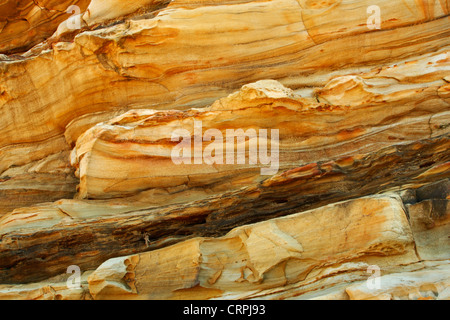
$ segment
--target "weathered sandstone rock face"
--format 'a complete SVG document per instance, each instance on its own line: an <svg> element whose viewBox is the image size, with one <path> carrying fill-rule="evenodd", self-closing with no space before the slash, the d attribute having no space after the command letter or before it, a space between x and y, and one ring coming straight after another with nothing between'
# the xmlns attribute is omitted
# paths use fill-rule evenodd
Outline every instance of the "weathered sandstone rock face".
<svg viewBox="0 0 450 320"><path fill-rule="evenodd" d="M72 6L77 6L80 10L86 10L89 0L65 0L61 1L49 0L21 0L17 1L7 0L2 0L0 3L0 54L5 53L19 53L29 49L40 42L51 36L55 31L59 24L68 19L71 15L71 10L67 10Z"/></svg>
<svg viewBox="0 0 450 320"><path fill-rule="evenodd" d="M401 202L386 197L365 199L335 204L318 209L235 229L224 237L214 239L206 238L196 238L170 247L133 256L112 259L101 265L88 279L90 292L94 298L111 297L120 292L119 288L126 288L124 295L139 295L139 298L189 298L191 288L195 297L197 291L209 298L235 294L243 298L246 292L254 297L272 288L283 287L305 281L310 285L325 273L331 273L337 262L341 263L340 272L345 271L347 266L344 261L362 265L366 262L381 264L384 259L388 265L393 262L411 263L418 260L414 253L412 238L406 218L401 206ZM394 255L392 260L383 257ZM321 238L314 237L320 232ZM126 279L132 279L127 284Z"/></svg>
<svg viewBox="0 0 450 320"><path fill-rule="evenodd" d="M448 1L379 1L379 27L370 26L371 0L329 2L287 0L186 1L182 0L104 1L0 1L0 261L0 299L446 299L450 299L450 22ZM79 270L77 286L70 286L73 276L66 270L74 266ZM66 9L75 4L75 15Z"/></svg>

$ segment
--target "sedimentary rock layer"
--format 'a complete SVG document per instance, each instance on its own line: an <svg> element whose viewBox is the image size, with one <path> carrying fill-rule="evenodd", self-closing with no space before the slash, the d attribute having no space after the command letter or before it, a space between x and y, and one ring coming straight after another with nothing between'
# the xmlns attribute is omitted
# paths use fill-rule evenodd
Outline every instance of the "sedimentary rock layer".
<svg viewBox="0 0 450 320"><path fill-rule="evenodd" d="M0 257L0 299L449 299L450 231L450 32L449 1L393 1L345 0L332 2L293 0L171 0L106 1L0 0ZM79 5L79 14L66 13L68 6ZM380 19L368 15L380 9Z"/></svg>
<svg viewBox="0 0 450 320"><path fill-rule="evenodd" d="M278 174L253 186L191 202L159 207L152 206L148 209L138 209L112 205L112 210L107 215L108 207L99 210L97 206L80 205L73 201L64 206L65 202L16 210L0 219L0 235L0 281L4 283L19 283L41 280L62 272L70 262L84 268L95 267L108 258L158 248L193 236L220 236L237 226L297 212L342 200L389 190L420 187L428 183L449 177L449 157L448 150L450 142L448 137L438 137L408 144L389 147L372 154L349 157L334 161L314 163Z"/></svg>
<svg viewBox="0 0 450 320"><path fill-rule="evenodd" d="M363 26L359 27L366 32L355 36L350 30L347 37L338 36L329 43L329 48L320 48L323 44L315 46L302 22L302 10L296 1L286 2L268 1L197 8L188 10L177 8L162 13L155 19L130 22L91 32L85 32L76 37L74 43L58 43L53 50L44 52L36 58L2 63L2 75L5 79L2 100L4 112L11 110L10 106L27 110L22 114L33 113L40 118L55 119L44 128L29 130L29 118L18 118L2 136L1 146L18 143L42 141L63 133L65 127L71 122L73 126L83 119L88 122L82 115L87 114L91 117L102 112L133 107L174 105L174 100L179 108L191 101L191 105L204 106L206 101L218 98L246 83L263 78L294 79L298 76L297 84L289 83L295 88L316 83L325 83L310 73L324 74L333 67L346 67L366 65L370 62L388 61L431 51L448 45L447 29L448 17L436 15L430 24L411 25L400 32L395 29L372 33ZM238 13L243 24L246 20L249 25L241 27L236 31L214 14L221 16L232 16ZM21 77L21 92L14 91L14 95L8 94L11 88L17 88L15 75L23 72L25 67L30 78L26 83ZM400 36L413 46L406 45L394 50L389 50L389 41L395 39L400 42ZM351 55L352 46L356 50L371 50L378 47L379 57L361 52L357 55ZM413 38L427 39L426 35L420 33L428 33L435 38L425 45ZM279 30L276 36L268 39L266 30L274 30L277 25ZM370 45L361 48L360 44L362 36L370 38ZM258 37L264 36L267 40L246 44L248 40ZM44 91L53 84L58 84L60 90L49 92ZM257 7L262 13L260 19L255 20L253 11ZM244 70L258 66L258 72ZM204 34L203 38L196 39L193 35ZM414 22L423 18L419 14ZM225 82L230 89L224 90ZM225 37L221 31L231 35ZM244 16L247 10L249 20ZM395 31L395 37L388 34ZM91 124L99 121L93 118ZM427 49L419 50L419 45ZM236 74L240 80L236 84ZM291 70L297 70L293 76ZM179 92L176 96L170 92ZM366 20L363 14L361 20Z"/></svg>
<svg viewBox="0 0 450 320"><path fill-rule="evenodd" d="M308 211L237 228L220 238L195 238L161 249L128 256L113 258L100 265L97 269L83 272L78 289L68 289L68 275L61 275L39 283L23 285L0 285L0 298L7 299L240 299L448 299L448 275L449 241L441 249L441 255L427 258L435 261L423 261L417 254L415 241L418 231L408 218L404 203L411 202L413 193L427 193L430 187L444 188L447 181L404 192L403 198L393 193L367 197L336 203ZM450 211L437 213L433 209L430 221L439 221L448 231L448 224L442 223L442 218L449 215ZM435 249L435 243L421 243L422 249ZM379 278L370 277L373 271L378 272Z"/></svg>
<svg viewBox="0 0 450 320"><path fill-rule="evenodd" d="M403 211L401 200L384 197L376 197L335 204L318 209L235 229L225 236L217 239L197 238L163 249L137 255L113 259L102 264L88 279L90 292L95 299L108 298L134 298L153 299L182 298L211 298L233 293L237 294L246 291L255 296L257 292L302 281L308 281L312 276L320 277L324 269L350 261L383 264L383 260L388 264L411 263L417 261L414 249L412 236L406 216Z"/></svg>
<svg viewBox="0 0 450 320"><path fill-rule="evenodd" d="M73 169L68 161L70 154L68 151L62 151L44 158L44 159L30 162L23 166L10 168L3 173L0 179L0 216L19 207L25 207L33 204L50 201L54 201L64 198L72 198L76 192L76 187L79 181L74 174Z"/></svg>
<svg viewBox="0 0 450 320"><path fill-rule="evenodd" d="M442 265L428 270L394 274L380 277L380 284L379 288L370 289L365 283L355 284L346 288L346 292L352 300L435 300L449 300L450 277L449 276L450 271L448 265Z"/></svg>
<svg viewBox="0 0 450 320"><path fill-rule="evenodd" d="M293 92L274 81L262 81L244 86L241 90L215 102L211 107L184 111L163 111L159 112L144 110L131 111L119 117L97 125L80 137L72 154L72 162L77 168L76 174L80 177L79 198L111 198L128 196L150 188L206 188L212 191L242 187L282 171L310 163L352 155L370 153L392 145L445 135L450 132L450 116L448 99L439 95L439 89L450 87L442 78L447 74L450 62L446 53L416 63L426 65L427 60L441 62L428 64L434 70L427 75L428 82L419 82L414 89L382 85L368 85L371 81L376 82L376 78L369 78L366 83L361 77L351 76L338 77L317 92L318 100L323 99L328 103L320 103L296 96ZM398 71L380 71L378 76L383 77L395 72L404 77L408 76L400 66Z"/></svg>
<svg viewBox="0 0 450 320"><path fill-rule="evenodd" d="M56 30L59 24L68 19L72 14L72 10L67 10L74 5L79 8L80 12L85 10L91 0L65 0L61 1L49 0L2 0L0 3L0 54L5 53L19 53L24 52L40 42L51 36Z"/></svg>
<svg viewBox="0 0 450 320"><path fill-rule="evenodd" d="M203 1L189 2L181 1L139 1L139 10L132 12L133 6L123 6L119 0L109 4L92 1L87 11L80 3L81 29L64 33L67 20L47 43L19 57L4 57L0 59L0 102L2 134L0 138L0 176L13 178L6 170L38 162L71 149L80 135L95 124L119 115L130 109L186 109L192 107L205 107L238 89L244 84L263 79L276 79L305 96L314 97L313 89L317 88L319 101L343 106L329 96L329 88L334 90L343 82L355 87L342 101L363 103L365 99L377 99L377 93L370 90L371 85L392 86L396 91L419 90L418 99L435 99L427 95L437 95L431 87L442 85L444 77L440 77L448 63L448 57L436 55L430 60L416 61L417 57L445 49L449 44L448 1L418 3L412 0L378 3L382 13L382 30L372 30L367 27L367 7L373 4L369 1L358 1L357 10L351 0L331 4L299 1ZM20 207L70 197L74 194L60 186L73 178L73 172L62 175L50 173L50 180L31 173L21 173L18 180L27 182L28 187L19 188L9 179L7 184L0 182L6 201ZM328 83L332 78L350 73L355 78ZM438 92L439 97L448 99L448 87L442 87ZM370 80L360 75L376 67ZM0 214L11 210L12 205L1 205ZM383 76L375 77L380 65L390 66L381 69ZM361 89L364 96L352 97L352 93ZM36 192L45 181L49 189ZM15 12L15 16L21 17L27 14ZM47 8L41 0L39 7ZM50 14L49 21L57 22ZM328 82L325 92L320 91Z"/></svg>

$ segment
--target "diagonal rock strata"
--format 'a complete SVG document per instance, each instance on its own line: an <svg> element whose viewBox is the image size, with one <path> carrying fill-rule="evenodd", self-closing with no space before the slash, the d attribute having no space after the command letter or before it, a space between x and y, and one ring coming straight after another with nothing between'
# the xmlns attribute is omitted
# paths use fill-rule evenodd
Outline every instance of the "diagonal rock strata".
<svg viewBox="0 0 450 320"><path fill-rule="evenodd" d="M314 208L334 202L354 198L356 189L359 197L389 190L401 189L404 185L414 188L448 177L449 156L447 152L450 142L447 136L409 144L389 147L373 154L308 165L278 174L256 185L196 201L163 207L137 210L120 214L94 217L96 213L88 219L77 219L75 202L73 220L60 211L59 204L16 210L0 220L0 254L1 282L8 283L38 281L62 272L69 260L83 268L92 268L111 257L154 249L188 238L198 236L219 236L238 226ZM80 206L78 210L82 218L86 206ZM148 235L149 243L145 241L144 234Z"/></svg>
<svg viewBox="0 0 450 320"><path fill-rule="evenodd" d="M164 110L171 107L183 108L204 106L248 83L265 78L284 79L284 83L295 89L299 87L324 85L329 77L323 75L338 68L364 67L382 62L386 64L401 59L431 52L448 46L448 16L438 16L426 23L375 33L366 32L359 35L341 36L317 46L310 38L302 22L301 8L296 1L283 2L281 6L278 0L258 2L240 3L218 8L214 6L190 10L175 8L164 14L164 9L156 19L129 22L129 26L122 24L78 35L73 43L58 42L52 51L45 51L37 57L20 61L2 61L0 70L3 78L1 108L7 113L14 108L25 111L17 114L35 114L39 118L54 119L44 127L29 125L30 118L18 117L14 123L0 123L5 129L0 141L1 148L19 143L41 142L63 135L66 127L70 130L69 143L73 143L86 128L109 118L117 112L132 108L141 108L153 105ZM230 31L230 25L224 25L221 17L238 15L242 21L250 21L256 6L264 13L255 24ZM264 36L269 30L280 29L275 40ZM184 41L203 32L210 35L193 42ZM25 69L29 70L27 80L17 78ZM230 35L219 39L211 38L215 33L219 38L220 30ZM257 45L251 43L257 35L263 38ZM390 39L409 44L401 48ZM46 88L61 86L61 90L48 92ZM370 42L363 50L367 50L365 55L359 43ZM213 21L216 21L214 34L209 33ZM173 52L171 60L167 59L166 52ZM42 75L31 70L46 70ZM342 54L335 48L347 48ZM21 92L13 91L19 86L20 81ZM272 17L280 17L281 21L274 21ZM206 51L210 52L207 58L202 54ZM200 15L202 10L206 10L208 14ZM241 31L247 27L251 28L248 32ZM423 40L427 41L426 50L423 44ZM297 70L293 76L290 70ZM254 68L260 71L255 75ZM195 26L206 28L198 30Z"/></svg>
<svg viewBox="0 0 450 320"><path fill-rule="evenodd" d="M384 286L377 290L368 290L364 284L355 284L345 289L352 300L403 300L407 299L412 300L449 300L449 290L450 282L448 265L444 265L430 270L388 275L381 277L380 282L383 282Z"/></svg>
<svg viewBox="0 0 450 320"><path fill-rule="evenodd" d="M215 239L197 238L166 248L133 256L112 259L101 265L88 279L90 292L95 299L139 298L144 299L190 298L195 297L197 293L217 297L224 293L252 292L290 284L307 279L323 268L350 260L382 264L383 257L390 256L388 264L394 262L407 264L417 260L413 247L412 235L400 201L387 197L374 197L335 204L322 208L235 229L223 237ZM127 265L130 260L135 260L132 268L127 268L127 272L119 272L118 267ZM121 290L122 287L131 287L127 290ZM328 244L333 241L333 247Z"/></svg>
<svg viewBox="0 0 450 320"><path fill-rule="evenodd" d="M149 108L162 109L186 109L190 107L204 107L250 82L266 78L276 79L305 96L328 104L332 101L340 107L344 104L332 99L329 90L336 90L336 81L328 82L333 78L354 73L351 77L365 89L355 97L357 104L368 102L382 103L385 98L387 102L411 104L406 98L402 102L400 92L414 94L414 89L418 89L416 100L429 99L428 108L448 101L445 77L448 73L448 59L446 55L448 18L442 8L435 7L435 16L423 16L419 9L411 16L385 19L395 21L391 28L382 32L370 32L360 20L358 25L350 24L342 35L326 35L327 41L312 40L304 23L310 13L302 12L309 9L295 1L285 2L281 5L276 1L240 1L218 6L216 2L188 3L172 1L166 9L162 9L156 17L136 16L132 19L91 31L81 30L73 42L56 41L52 47L34 55L0 61L0 72L3 80L0 84L0 107L5 116L0 119L3 134L0 138L0 170L5 177L8 169L41 161L71 148L82 133L97 123L108 120L131 109ZM72 172L64 176L51 174L55 181L52 190L36 192L40 179L33 174L22 175L17 179L26 181L31 186L23 191L9 185L5 186L5 202L18 202L17 207L72 197L73 193L61 190L61 184L72 179ZM217 25L217 32L210 34L210 25L223 20L216 17L233 17L244 24L253 21L254 11L261 11L260 19L248 27L229 30L230 25ZM210 35L190 43L183 40L195 37L204 32ZM339 3L334 10L347 10L349 4ZM0 214L11 211L13 205L3 205ZM268 39L265 35L276 28L277 36ZM190 58L184 54L185 50L196 56ZM397 94L386 95L393 87ZM254 38L261 36L263 40L253 43ZM412 23L418 19L424 23L419 25ZM370 44L362 46L367 53L361 52L361 43ZM229 36L216 39L223 32ZM41 119L52 119L43 125ZM167 31L182 30L182 34ZM417 4L411 3L408 8L414 8ZM198 15L205 10L209 15ZM390 4L384 10L392 11ZM172 52L168 61L166 52ZM204 51L210 58L204 60ZM434 86L440 86L436 95ZM352 89L347 95L357 93ZM414 82L418 87L409 87ZM19 191L23 196L17 197Z"/></svg>
<svg viewBox="0 0 450 320"><path fill-rule="evenodd" d="M389 94L381 94L387 89L367 84L361 78L350 76L337 78L317 93L319 99L331 101L332 105L316 103L297 96L291 91L275 81L262 81L244 86L240 91L215 102L212 106L198 110L156 112L144 110L131 111L119 117L98 125L87 131L80 137L72 154L72 163L77 169L76 174L80 178L79 197L97 199L127 196L150 188L205 187L217 190L236 188L262 179L264 174L269 175L304 164L358 154L366 154L390 145L448 134L450 118L448 102L436 95L439 84L421 89L394 91L391 86ZM174 149L180 139L175 132L187 132L180 138L189 142L187 147L189 154L186 159L174 160ZM262 164L261 155L256 158L257 148L270 151L269 163ZM233 136L239 129L246 137L235 141ZM197 157L197 139L201 139L200 153ZM275 142L272 137L276 131L276 158L273 153ZM242 165L236 161L240 154L245 158ZM238 153L230 161L227 155L231 152ZM428 76L439 80L439 71L435 70L436 74ZM442 76L449 66L443 65ZM207 135L213 129L212 137ZM332 122L332 128L327 127Z"/></svg>
<svg viewBox="0 0 450 320"><path fill-rule="evenodd" d="M449 209L450 23L448 0L415 0L389 1L345 0L334 2L291 0L171 0L106 1L0 0L0 219L0 299L398 299L449 299ZM247 131L248 140L226 141L229 129ZM173 136L189 143L179 159L172 157L180 144ZM73 267L80 286L73 289L69 282ZM72 15L65 10L71 4L80 5L79 14Z"/></svg>
<svg viewBox="0 0 450 320"><path fill-rule="evenodd" d="M90 1L88 0L65 0L61 1L47 0L21 0L17 1L5 0L0 3L0 54L7 53L7 54L24 52L52 35L57 30L57 26L72 15L67 10L70 6L75 5L79 7L80 11L86 9Z"/></svg>

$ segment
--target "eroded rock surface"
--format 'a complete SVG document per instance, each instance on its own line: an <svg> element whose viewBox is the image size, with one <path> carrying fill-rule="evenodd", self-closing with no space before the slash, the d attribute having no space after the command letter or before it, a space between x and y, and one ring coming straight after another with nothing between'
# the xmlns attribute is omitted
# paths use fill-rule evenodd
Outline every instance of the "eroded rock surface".
<svg viewBox="0 0 450 320"><path fill-rule="evenodd" d="M368 27L370 1L231 0L227 1L144 0L140 1L0 1L0 263L0 299L426 299L449 299L450 213L450 22L448 1L380 1L380 28ZM76 266L80 271L79 287L71 288L67 267ZM227 134L244 133L244 139L227 139ZM73 15L67 9L75 4L81 11Z"/></svg>

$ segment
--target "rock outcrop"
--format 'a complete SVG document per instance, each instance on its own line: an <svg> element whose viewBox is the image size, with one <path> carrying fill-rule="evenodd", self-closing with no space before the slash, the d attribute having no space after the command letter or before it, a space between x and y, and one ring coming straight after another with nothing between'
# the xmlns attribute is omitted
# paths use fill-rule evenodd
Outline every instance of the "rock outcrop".
<svg viewBox="0 0 450 320"><path fill-rule="evenodd" d="M7 0L0 1L0 54L9 54L20 53L25 51L45 40L51 36L56 30L60 24L62 24L70 18L74 12L86 10L90 0L65 0L61 1L49 0L21 0L17 1Z"/></svg>
<svg viewBox="0 0 450 320"><path fill-rule="evenodd" d="M370 0L328 2L287 0L186 1L182 0L102 1L38 1L0 1L0 256L0 299L449 299L450 259L450 3L446 1L382 1L377 4L381 19L371 17ZM75 266L79 272L75 288L67 268Z"/></svg>

